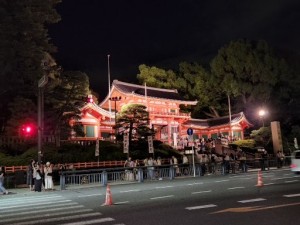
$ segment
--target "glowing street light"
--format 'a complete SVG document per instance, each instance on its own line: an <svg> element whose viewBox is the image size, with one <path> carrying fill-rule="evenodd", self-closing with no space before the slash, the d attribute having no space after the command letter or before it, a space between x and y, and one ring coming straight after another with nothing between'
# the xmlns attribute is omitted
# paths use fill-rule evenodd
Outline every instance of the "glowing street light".
<svg viewBox="0 0 300 225"><path fill-rule="evenodd" d="M259 116L262 121L263 126L264 128L264 117L265 117L267 113L266 110L262 109L260 109L258 113Z"/></svg>

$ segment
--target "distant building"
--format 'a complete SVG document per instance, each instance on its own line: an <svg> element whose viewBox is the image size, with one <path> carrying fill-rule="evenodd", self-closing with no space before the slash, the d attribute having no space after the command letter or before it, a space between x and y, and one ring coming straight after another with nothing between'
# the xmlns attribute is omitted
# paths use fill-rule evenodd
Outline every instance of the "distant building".
<svg viewBox="0 0 300 225"><path fill-rule="evenodd" d="M180 111L180 105L196 105L197 101L191 101L185 100L175 89L168 89L149 87L114 80L112 84L111 90L103 101L98 105L92 102L85 105L81 108L82 116L80 122L84 127L85 137L76 137L75 133L72 134L71 140L82 141L93 141L99 139L109 139L114 133L113 127L115 123L115 116L122 106L129 104L142 104L146 106L149 113L150 121L150 125L156 132L155 139L162 141L176 147L178 143L187 137L187 129L192 127L194 139L211 138L216 138L219 136L232 136L235 138L244 139L244 130L251 125L242 112L231 116L231 127L229 123L229 116L210 119L192 119L190 113L184 113Z"/></svg>

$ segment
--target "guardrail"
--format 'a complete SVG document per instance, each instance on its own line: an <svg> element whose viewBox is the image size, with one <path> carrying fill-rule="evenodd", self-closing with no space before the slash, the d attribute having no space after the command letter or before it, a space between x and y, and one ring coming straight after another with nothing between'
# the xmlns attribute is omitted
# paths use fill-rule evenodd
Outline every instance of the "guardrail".
<svg viewBox="0 0 300 225"><path fill-rule="evenodd" d="M74 186L87 185L87 184L92 185L96 184L105 185L108 183L127 182L143 182L144 180L173 179L179 177L198 176L203 175L207 173L219 175L223 175L229 173L236 173L245 172L249 169L261 168L262 164L261 158L257 158L255 159L247 160L243 167L241 161L230 161L228 167L223 162L209 163L204 164L198 163L195 164L195 172L192 164L185 165L180 163L178 166L169 165L167 160L164 160L163 166L124 168L123 166L126 161L116 161L76 163L68 164L66 165L72 165L72 169L65 171L60 171L57 166L54 168L53 173L54 174L53 178L55 183L60 185L62 190L66 188ZM26 172L27 166L5 167L7 168L12 168L6 170L7 174L5 181L5 186L12 188L26 184ZM275 158L264 161L264 166L266 169L277 166L277 161ZM283 165L286 166L290 165L290 158L287 157Z"/></svg>
<svg viewBox="0 0 300 225"><path fill-rule="evenodd" d="M183 176L191 176L194 172L192 165L161 165L163 166L134 167L111 168L101 169L74 171L60 171L60 187L62 191L68 187L84 185L99 184L104 186L108 183L116 183L120 182L124 183L137 182L144 182L145 179L149 181L153 180L172 179L176 177ZM200 176L202 172L200 164L195 164L195 175Z"/></svg>

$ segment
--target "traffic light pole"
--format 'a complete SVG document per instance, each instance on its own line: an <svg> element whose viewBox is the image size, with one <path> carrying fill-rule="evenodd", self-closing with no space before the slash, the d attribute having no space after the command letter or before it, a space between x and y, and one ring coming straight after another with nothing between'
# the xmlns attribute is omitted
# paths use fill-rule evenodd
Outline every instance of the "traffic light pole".
<svg viewBox="0 0 300 225"><path fill-rule="evenodd" d="M41 161L42 149L42 145L43 127L42 121L43 119L43 89L44 88L40 87L38 89L38 130L38 162L40 165Z"/></svg>
<svg viewBox="0 0 300 225"><path fill-rule="evenodd" d="M44 124L43 125L44 115L44 87L48 82L48 76L45 75L39 80L38 85L38 130L37 128L38 132L38 161L39 165L41 163L42 149L43 130Z"/></svg>

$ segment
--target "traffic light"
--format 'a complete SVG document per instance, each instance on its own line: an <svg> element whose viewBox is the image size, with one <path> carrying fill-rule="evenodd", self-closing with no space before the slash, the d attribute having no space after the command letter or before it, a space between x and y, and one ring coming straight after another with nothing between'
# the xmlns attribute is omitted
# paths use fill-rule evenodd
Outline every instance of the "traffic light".
<svg viewBox="0 0 300 225"><path fill-rule="evenodd" d="M22 124L21 131L21 135L27 137L33 136L35 132L35 129L33 125L31 124L24 124L23 126Z"/></svg>

